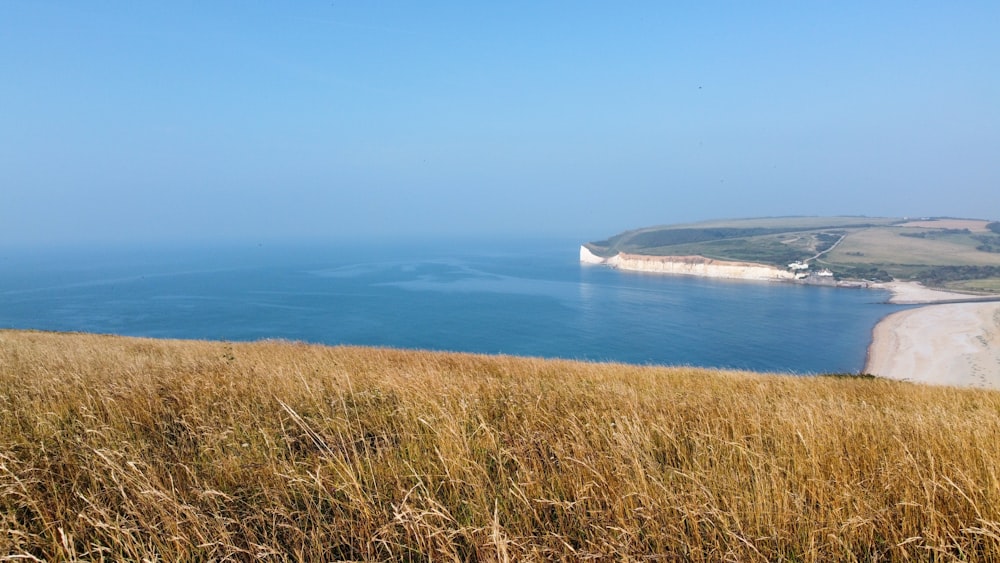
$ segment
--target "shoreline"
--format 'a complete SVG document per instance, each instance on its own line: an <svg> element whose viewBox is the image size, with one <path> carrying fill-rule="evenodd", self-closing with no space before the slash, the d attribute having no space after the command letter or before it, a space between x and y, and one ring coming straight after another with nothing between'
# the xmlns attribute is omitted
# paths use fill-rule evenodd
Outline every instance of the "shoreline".
<svg viewBox="0 0 1000 563"><path fill-rule="evenodd" d="M679 275L709 278L760 281L790 281L795 280L794 274L766 264L750 262L718 260L698 255L660 256L632 254L620 252L613 256L606 258L593 254L585 245L580 245L580 263L585 264L602 265L623 271L671 275Z"/></svg>
<svg viewBox="0 0 1000 563"><path fill-rule="evenodd" d="M927 288L915 282L892 282L880 286L893 292L889 303L921 305L915 308L890 314L879 321L873 329L863 372L884 378L926 384L989 389L1000 389L1000 296L977 296Z"/></svg>
<svg viewBox="0 0 1000 563"><path fill-rule="evenodd" d="M1000 295L989 295L966 293L928 288L917 282L894 281L885 283L873 284L868 287L872 289L883 289L888 290L893 294L888 302L894 304L926 305L955 303L984 302L1000 301Z"/></svg>
<svg viewBox="0 0 1000 563"><path fill-rule="evenodd" d="M917 282L896 281L881 283L858 281L842 281L818 284L839 287L889 290L892 294L886 303L920 306L884 316L873 328L862 372L884 378L928 384L991 389L1000 389L1000 295L980 295L928 288ZM783 279L774 273L778 270L759 264L735 262L726 264L699 256L652 257L622 254L606 258L595 255L585 246L580 247L580 263L602 265L628 271L703 277L811 284L805 280Z"/></svg>

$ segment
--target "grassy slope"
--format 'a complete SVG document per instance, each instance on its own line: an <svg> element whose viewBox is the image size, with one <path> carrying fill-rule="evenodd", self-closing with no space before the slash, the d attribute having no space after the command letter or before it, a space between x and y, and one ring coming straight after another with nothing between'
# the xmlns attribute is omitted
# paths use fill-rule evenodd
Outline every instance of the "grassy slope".
<svg viewBox="0 0 1000 563"><path fill-rule="evenodd" d="M851 225L862 223L873 224L889 224L899 221L899 219L889 218L850 216L833 216L829 217L811 216L789 216L785 217L771 217L711 220L692 223L668 225L662 225L639 229L629 232L640 232L651 230L686 228L696 227L701 228L751 228L755 227L811 230L821 228Z"/></svg>
<svg viewBox="0 0 1000 563"><path fill-rule="evenodd" d="M834 263L899 264L926 265L1000 265L1000 253L982 252L975 249L978 243L967 235L959 234L925 239L903 236L899 233L934 233L929 229L915 229L895 227L885 227L860 230L851 234L824 259ZM850 255L853 251L862 255Z"/></svg>
<svg viewBox="0 0 1000 563"><path fill-rule="evenodd" d="M936 221L925 221L926 227L896 226L902 219L855 217L786 217L780 218L742 219L646 228L619 234L607 240L589 244L592 250L603 256L610 256L619 251L655 255L700 255L716 259L758 262L782 267L793 261L809 258L822 248L822 237L846 235L841 244L819 260L819 264L847 277L890 276L900 279L915 279L931 284L963 289L996 290L1000 285L1000 277L990 276L980 280L958 279L944 282L931 272L933 268L945 266L974 266L1000 268L1000 252L986 252L976 249L983 243L974 236L993 235L987 231L963 234L935 235L943 231L932 228ZM731 230L765 229L772 232L749 232L744 236L728 236L740 231L727 232ZM904 234L929 233L925 238L903 236ZM703 240L685 240L699 235ZM939 221L941 225L950 226L948 221Z"/></svg>
<svg viewBox="0 0 1000 563"><path fill-rule="evenodd" d="M850 217L779 217L707 221L689 224L665 225L638 229L621 233L606 240L588 243L592 250L601 255L612 255L619 251L643 254L678 255L685 252L706 255L719 252L712 243L722 239L711 235L718 230L757 230L774 231L769 233L752 233L727 240L731 243L745 243L736 245L737 249L759 249L768 244L782 242L787 247L800 249L803 258L808 256L812 246L810 234L830 230L840 230L846 227L861 225L887 225L899 220L886 218ZM655 240L657 233L668 239L682 231L705 231L707 235L704 241L671 241L666 245L656 244ZM768 260L767 251L761 261L779 264L782 260Z"/></svg>
<svg viewBox="0 0 1000 563"><path fill-rule="evenodd" d="M782 377L737 373L277 343L233 344L0 331L0 554L50 559L183 560L274 558L324 560L512 560L597 557L615 561L665 553L669 560L815 561L891 559L1000 561L1000 393L917 386L881 380Z"/></svg>
<svg viewBox="0 0 1000 563"><path fill-rule="evenodd" d="M953 289L997 292L1000 287L1000 278L995 274L1000 268L1000 252L984 252L976 248L983 243L973 238L978 235L963 233L947 234L940 230L908 227L877 227L853 232L838 246L819 261L835 271L848 271L852 268L870 266L884 270L897 279L915 279L924 283ZM946 272L949 268L969 266L994 272L993 275L967 273L955 279L939 279L938 272ZM927 238L903 237L903 233L924 233Z"/></svg>

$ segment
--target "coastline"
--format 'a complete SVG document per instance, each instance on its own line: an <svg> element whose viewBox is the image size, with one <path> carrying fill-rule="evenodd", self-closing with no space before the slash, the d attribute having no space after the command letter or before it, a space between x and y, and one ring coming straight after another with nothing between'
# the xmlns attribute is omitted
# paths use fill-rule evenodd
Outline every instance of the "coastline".
<svg viewBox="0 0 1000 563"><path fill-rule="evenodd" d="M892 281L887 283L871 284L871 289L885 289L891 292L892 296L888 302L895 304L904 304L925 305L951 303L962 303L980 301L986 302L1000 300L1000 295L991 295L971 294L928 288L917 282Z"/></svg>
<svg viewBox="0 0 1000 563"><path fill-rule="evenodd" d="M924 305L916 308L891 314L881 320L873 329L864 372L881 377L926 384L991 389L1000 389L1000 296L976 296L926 288L916 282L892 282L880 286L893 292L891 303Z"/></svg>
<svg viewBox="0 0 1000 563"><path fill-rule="evenodd" d="M928 288L916 282L893 281L888 283L840 282L836 286L884 289L892 293L888 303L922 306L884 316L873 328L863 372L884 378L928 384L991 389L1000 389L1000 296L975 295ZM779 270L759 264L733 262L723 263L697 256L658 257L620 254L608 259L593 254L584 246L580 247L580 262L587 264L600 264L623 270L717 278L787 281Z"/></svg>
<svg viewBox="0 0 1000 563"><path fill-rule="evenodd" d="M603 265L624 271L711 278L762 281L792 281L796 279L794 274L769 265L751 262L717 260L698 255L659 256L622 253L606 258L595 255L585 246L580 246L580 262L584 264Z"/></svg>

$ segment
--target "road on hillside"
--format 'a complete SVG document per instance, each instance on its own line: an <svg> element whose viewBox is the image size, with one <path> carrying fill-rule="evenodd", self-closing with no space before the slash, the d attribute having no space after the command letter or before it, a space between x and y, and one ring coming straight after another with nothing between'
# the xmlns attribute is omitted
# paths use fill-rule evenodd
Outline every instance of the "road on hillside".
<svg viewBox="0 0 1000 563"><path fill-rule="evenodd" d="M818 258L824 254L828 253L834 249L845 239L847 235L843 234L835 243L825 250L818 253L812 257L809 258L803 261L807 263Z"/></svg>

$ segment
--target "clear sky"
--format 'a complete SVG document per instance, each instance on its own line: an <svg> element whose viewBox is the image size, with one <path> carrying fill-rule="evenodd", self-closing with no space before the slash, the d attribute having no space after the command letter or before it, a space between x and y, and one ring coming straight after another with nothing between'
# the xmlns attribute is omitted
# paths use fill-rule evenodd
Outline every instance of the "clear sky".
<svg viewBox="0 0 1000 563"><path fill-rule="evenodd" d="M715 218L798 214L941 215L1000 219L1000 2L583 2L571 1L437 2L336 0L320 2L86 1L6 0L0 4L0 238L6 243L314 238L557 235L592 240L637 226Z"/></svg>

